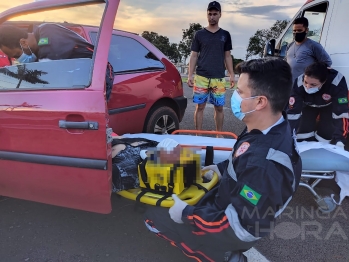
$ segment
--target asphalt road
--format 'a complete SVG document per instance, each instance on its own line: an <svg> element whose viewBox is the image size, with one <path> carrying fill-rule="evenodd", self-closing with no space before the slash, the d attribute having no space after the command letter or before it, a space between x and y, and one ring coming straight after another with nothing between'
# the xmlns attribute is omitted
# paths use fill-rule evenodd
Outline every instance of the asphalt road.
<svg viewBox="0 0 349 262"><path fill-rule="evenodd" d="M9 198L0 198L0 262L34 261L39 262L80 262L100 261L104 262L143 261L159 262L168 261L192 261L187 258L178 250L166 242L156 237L147 230L143 223L143 210L136 207L134 202L113 194L112 199L113 210L111 214L105 215L97 214ZM310 193L305 188L300 188L281 218L276 221L275 230L271 236L261 240L255 248L271 261L278 262L321 261L349 261L349 198L345 199L342 206L337 207L336 211L327 216L316 211L317 207ZM230 98L231 92L229 89L226 102L224 131L231 131L239 134L245 126L231 114L230 107ZM191 90L185 86L185 92L189 102L186 114L181 124L182 129L194 129L193 118L194 106L191 102ZM205 111L203 128L207 130L214 130L213 108L209 105ZM328 195L333 192L338 193L338 187L333 180L320 185L322 194Z"/></svg>

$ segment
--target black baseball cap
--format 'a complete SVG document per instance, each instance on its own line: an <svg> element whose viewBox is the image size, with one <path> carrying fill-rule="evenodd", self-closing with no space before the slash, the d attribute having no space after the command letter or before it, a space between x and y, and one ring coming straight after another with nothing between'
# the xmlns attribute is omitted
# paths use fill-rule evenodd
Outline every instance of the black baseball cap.
<svg viewBox="0 0 349 262"><path fill-rule="evenodd" d="M217 11L221 12L221 6L219 2L215 1L211 2L210 2L208 6L207 10L214 9L219 10Z"/></svg>

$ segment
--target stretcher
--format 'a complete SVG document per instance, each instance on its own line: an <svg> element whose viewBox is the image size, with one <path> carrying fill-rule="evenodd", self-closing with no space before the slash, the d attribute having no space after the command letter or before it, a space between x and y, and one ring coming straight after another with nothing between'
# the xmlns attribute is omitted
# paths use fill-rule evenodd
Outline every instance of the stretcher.
<svg viewBox="0 0 349 262"><path fill-rule="evenodd" d="M349 195L349 152L339 147L325 143L319 142L302 142L297 144L302 160L302 174L300 186L307 188L311 192L314 197L319 209L323 213L330 213L335 209L337 205L340 205L344 198ZM317 193L316 186L323 180L331 180L335 178L337 183L341 189L339 203L334 199L334 195L328 196L322 196Z"/></svg>
<svg viewBox="0 0 349 262"><path fill-rule="evenodd" d="M330 213L342 202L345 196L349 196L349 152L346 151L336 146L320 142L302 142L296 144L302 159L302 172L300 186L309 190L314 197L320 211L324 213ZM214 163L218 163L227 159L237 139L185 135L179 134L187 132L191 133L194 131L184 131L184 130L175 135L171 134L162 135L139 133L141 134L125 134L124 137L140 137L154 140L159 142L166 138L170 138L174 139L183 146L195 146L201 148L201 164L204 165L205 157L205 150L206 146L213 146L214 150ZM333 195L329 196L321 196L318 192L316 186L323 180L331 180L335 179L341 190L339 203L335 200Z"/></svg>
<svg viewBox="0 0 349 262"><path fill-rule="evenodd" d="M139 197L143 191L139 188L135 189L124 190L117 193L124 197L132 200L137 201L154 206L158 204L163 207L170 207L175 203L171 196L167 197L166 199L162 199L163 195L156 194L149 192L146 193L140 197ZM191 185L190 187L183 190L178 196L178 197L190 205L195 205L205 194L207 192L213 188L217 183L219 179L217 174L214 174L213 179L205 184L201 181L197 181L195 182L202 187L200 189L195 185ZM157 201L161 200L161 202Z"/></svg>
<svg viewBox="0 0 349 262"><path fill-rule="evenodd" d="M147 204L160 206L165 207L170 207L175 203L171 196L167 196L162 194L157 194L153 192L147 192L139 188L135 188L137 189L132 189L120 191L117 194L129 199ZM178 197L190 205L194 205L210 190L217 184L219 180L218 176L215 172L212 179L208 182L204 182L202 178L197 179L194 184L189 187L184 189L178 196ZM200 143L180 143L182 147L189 147L194 149L198 151L203 148L200 153L201 159L201 165L203 165L206 158L206 146L200 145ZM213 135L223 135L230 136L236 139L236 135L234 133L226 132L204 131L199 131L200 134ZM167 137L155 135L157 137L147 138L159 142ZM217 147L217 144L215 149L226 149L222 145L226 145L226 141L223 138L221 147ZM142 134L136 137L140 137L144 138L149 136L151 134ZM122 135L125 137L135 137L135 136ZM187 133L192 133L194 132L188 129ZM177 143L177 136L175 137L173 135L170 138L176 138ZM213 147L216 143L208 145Z"/></svg>

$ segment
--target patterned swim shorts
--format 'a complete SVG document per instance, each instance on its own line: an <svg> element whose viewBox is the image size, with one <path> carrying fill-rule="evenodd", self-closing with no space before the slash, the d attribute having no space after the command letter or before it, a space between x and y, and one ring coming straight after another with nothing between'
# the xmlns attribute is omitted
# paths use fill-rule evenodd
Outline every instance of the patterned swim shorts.
<svg viewBox="0 0 349 262"><path fill-rule="evenodd" d="M196 75L194 79L193 98L193 102L198 104L202 104L207 102L208 101L215 106L224 106L225 102L225 95L226 89L225 85L226 83L225 78L207 78L202 76Z"/></svg>

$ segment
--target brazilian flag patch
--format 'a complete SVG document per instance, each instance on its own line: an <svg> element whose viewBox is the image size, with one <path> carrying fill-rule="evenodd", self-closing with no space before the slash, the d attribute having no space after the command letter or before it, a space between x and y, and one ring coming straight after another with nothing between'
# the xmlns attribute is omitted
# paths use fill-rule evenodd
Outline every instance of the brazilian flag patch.
<svg viewBox="0 0 349 262"><path fill-rule="evenodd" d="M48 45L49 43L49 41L47 37L45 38L40 38L38 42L39 47L41 45Z"/></svg>
<svg viewBox="0 0 349 262"><path fill-rule="evenodd" d="M240 195L247 200L252 204L256 206L258 203L261 197L261 195L246 185L244 185L244 186L240 192Z"/></svg>
<svg viewBox="0 0 349 262"><path fill-rule="evenodd" d="M338 98L338 103L340 104L344 104L348 103L348 99L345 97L343 98Z"/></svg>

